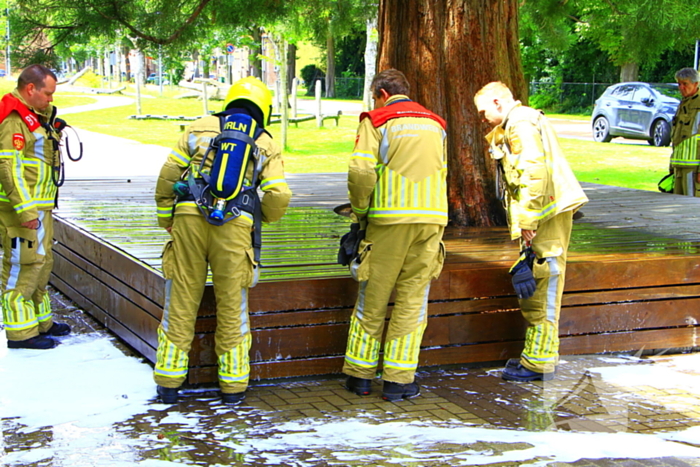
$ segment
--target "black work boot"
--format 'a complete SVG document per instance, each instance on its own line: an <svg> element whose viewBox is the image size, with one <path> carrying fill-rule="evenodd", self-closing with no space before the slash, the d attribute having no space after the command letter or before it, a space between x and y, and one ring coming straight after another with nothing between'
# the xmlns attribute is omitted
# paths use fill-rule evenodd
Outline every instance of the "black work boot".
<svg viewBox="0 0 700 467"><path fill-rule="evenodd" d="M511 358L507 360L505 367L508 368L516 368L519 364L520 366L520 359L518 358Z"/></svg>
<svg viewBox="0 0 700 467"><path fill-rule="evenodd" d="M13 349L35 349L42 350L51 349L57 346L59 343L52 338L40 335L25 340L17 341L12 340L8 340L7 343L8 348Z"/></svg>
<svg viewBox="0 0 700 467"><path fill-rule="evenodd" d="M511 366L507 365L502 372L502 378L505 380L521 382L526 382L539 380L546 381L552 380L554 377L554 372L546 373L541 373L530 370L518 363L516 366Z"/></svg>
<svg viewBox="0 0 700 467"><path fill-rule="evenodd" d="M364 379L352 376L349 376L346 381L345 388L351 392L357 395L363 396L371 394L371 379Z"/></svg>
<svg viewBox="0 0 700 467"><path fill-rule="evenodd" d="M408 399L416 397L420 395L420 386L414 382L406 384L402 384L393 382L385 381L384 384L382 398L387 401L396 401L404 399Z"/></svg>
<svg viewBox="0 0 700 467"><path fill-rule="evenodd" d="M70 335L71 329L68 324L54 322L49 330L40 334L45 335L54 336L56 337Z"/></svg>
<svg viewBox="0 0 700 467"><path fill-rule="evenodd" d="M163 403L168 404L174 404L178 402L178 398L179 388L169 388L158 385L157 388L157 393Z"/></svg>
<svg viewBox="0 0 700 467"><path fill-rule="evenodd" d="M245 392L240 392L236 393L221 393L223 403L232 406L239 405L245 398Z"/></svg>

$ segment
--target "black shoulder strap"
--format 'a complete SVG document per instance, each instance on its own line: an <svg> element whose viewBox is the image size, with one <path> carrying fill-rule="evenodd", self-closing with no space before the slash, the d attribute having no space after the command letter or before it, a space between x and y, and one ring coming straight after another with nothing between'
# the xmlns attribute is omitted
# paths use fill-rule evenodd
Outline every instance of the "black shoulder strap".
<svg viewBox="0 0 700 467"><path fill-rule="evenodd" d="M251 234L255 260L260 266L262 238L262 213L261 202L257 190L260 184L259 175L262 168L262 162L256 142L259 136L264 132L270 134L263 128L257 127L253 138L240 132L224 130L225 116L219 115L221 133L213 138L203 157L199 167L199 174L204 180L204 186L197 184L192 173L187 176L191 192L196 200L202 200L206 197L209 183L209 178L206 174L202 173L206 159L212 151L216 152L220 140L224 138L233 138L250 145L253 152L254 169L253 169L252 188L241 193L227 204L227 210L232 205L240 205L240 199L243 194L252 198L254 227ZM211 223L206 209L198 202L198 207L207 220ZM222 224L234 218L228 217Z"/></svg>

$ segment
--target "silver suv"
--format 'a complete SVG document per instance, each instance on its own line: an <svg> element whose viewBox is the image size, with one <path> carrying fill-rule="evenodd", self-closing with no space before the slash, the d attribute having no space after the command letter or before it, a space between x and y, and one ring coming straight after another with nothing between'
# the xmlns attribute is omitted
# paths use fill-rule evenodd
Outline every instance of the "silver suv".
<svg viewBox="0 0 700 467"><path fill-rule="evenodd" d="M671 122L678 106L681 97L676 84L653 84L638 82L626 82L609 86L596 102L592 115L592 125L593 139L597 142L610 142L613 137L620 137L647 140L650 145L657 146L669 146L671 137Z"/></svg>

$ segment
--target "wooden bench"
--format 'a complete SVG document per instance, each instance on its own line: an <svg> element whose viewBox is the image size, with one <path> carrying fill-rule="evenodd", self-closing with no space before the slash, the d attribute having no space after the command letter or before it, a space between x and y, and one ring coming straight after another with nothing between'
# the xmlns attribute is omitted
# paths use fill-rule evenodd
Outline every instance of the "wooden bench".
<svg viewBox="0 0 700 467"><path fill-rule="evenodd" d="M295 124L298 128L298 123L308 121L316 120L318 118L314 115L310 114L303 114L294 118L290 117L289 122ZM321 118L322 122L328 119L334 119L336 123L336 126L338 126L340 117L342 116L342 111L338 111L336 115L322 115ZM281 124L281 118L270 119L270 124ZM275 116L279 117L281 114L272 114L273 118Z"/></svg>

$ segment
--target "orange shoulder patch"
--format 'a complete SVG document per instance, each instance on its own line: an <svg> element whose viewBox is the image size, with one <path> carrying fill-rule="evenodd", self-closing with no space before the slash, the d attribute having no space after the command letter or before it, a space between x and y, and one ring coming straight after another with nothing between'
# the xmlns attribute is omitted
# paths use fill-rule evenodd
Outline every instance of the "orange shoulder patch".
<svg viewBox="0 0 700 467"><path fill-rule="evenodd" d="M25 145L25 141L24 136L20 133L14 133L12 137L12 143L14 148L19 151L23 149Z"/></svg>

